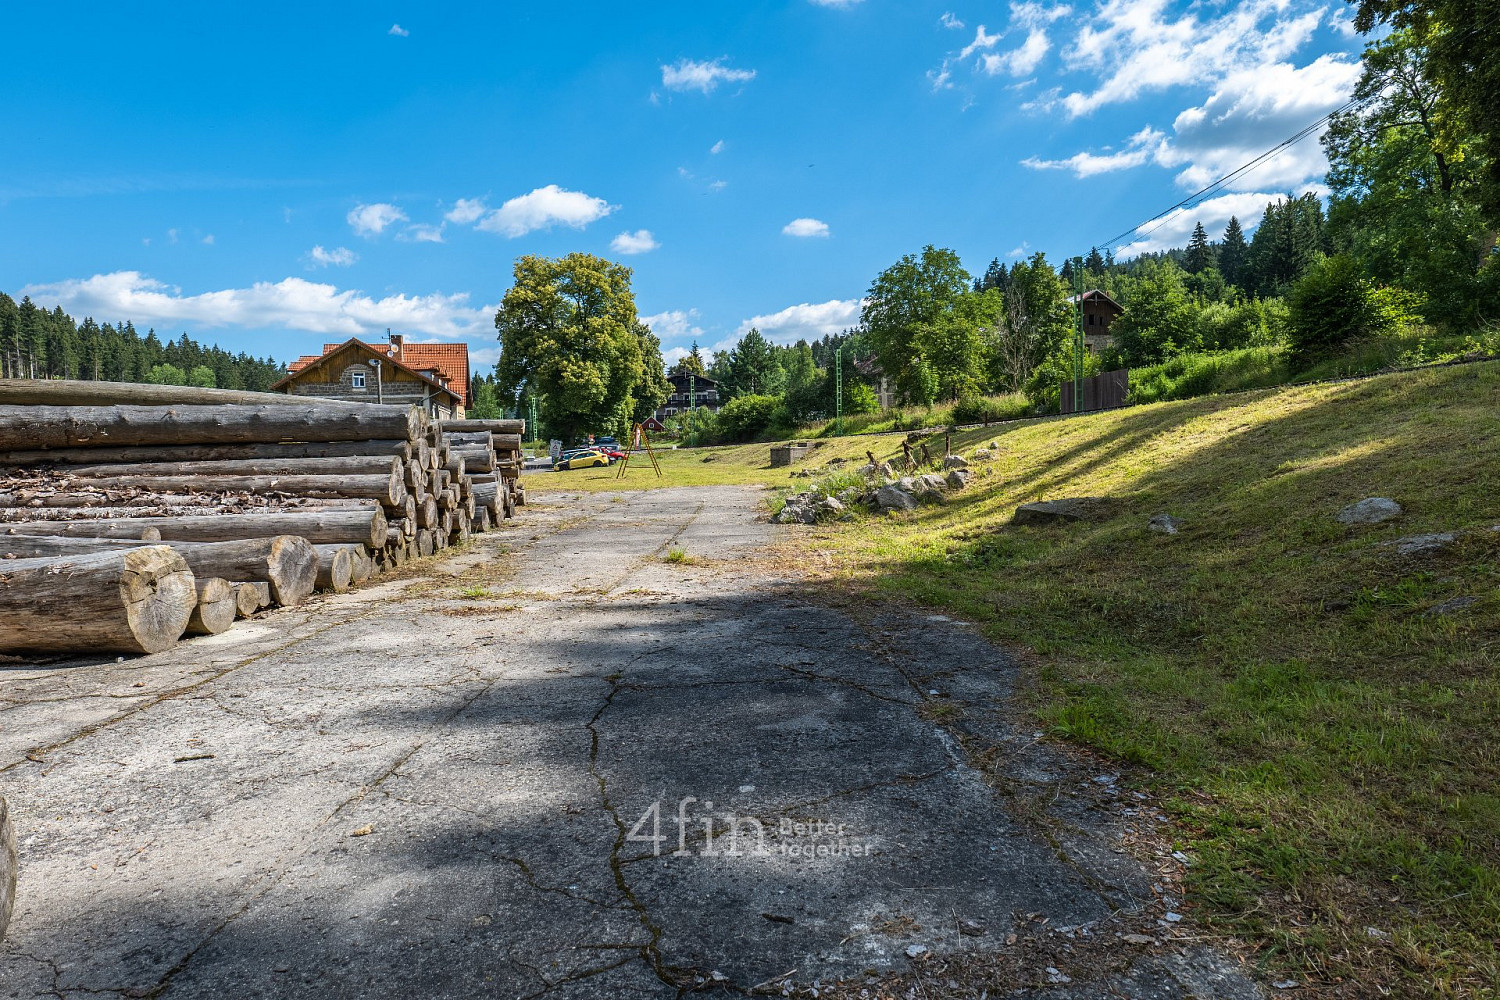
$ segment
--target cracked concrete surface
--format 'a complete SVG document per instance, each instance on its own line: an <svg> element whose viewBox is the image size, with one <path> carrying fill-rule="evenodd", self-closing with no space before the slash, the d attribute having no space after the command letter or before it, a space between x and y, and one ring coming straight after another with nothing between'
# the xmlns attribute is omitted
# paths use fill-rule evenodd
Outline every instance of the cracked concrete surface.
<svg viewBox="0 0 1500 1000"><path fill-rule="evenodd" d="M23 863L13 925L0 951L0 996L255 997L673 997L692 990L734 995L909 969L908 948L934 955L1005 949L1007 937L1045 918L1053 928L1091 928L1108 949L1111 921L1149 918L1159 903L1150 875L1118 848L1118 831L1086 809L1056 809L1044 830L968 758L971 738L996 750L1006 779L1043 798L1077 780L1055 753L1014 728L1007 707L1014 665L959 623L893 615L857 623L745 559L769 538L755 489L709 488L546 500L418 582L395 581L324 599L135 661L0 666L0 790L11 802ZM1257 997L1229 960L1190 947L1118 961L1108 974L1016 979L1011 996ZM491 578L491 599L460 600L457 578ZM943 727L928 720L934 703L962 705L962 721ZM673 545L699 561L675 565L660 558Z"/></svg>

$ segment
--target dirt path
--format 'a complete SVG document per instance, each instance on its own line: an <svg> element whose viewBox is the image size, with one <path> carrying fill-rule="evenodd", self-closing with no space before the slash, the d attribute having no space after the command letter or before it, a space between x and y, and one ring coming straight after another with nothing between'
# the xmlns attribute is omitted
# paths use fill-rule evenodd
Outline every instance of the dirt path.
<svg viewBox="0 0 1500 1000"><path fill-rule="evenodd" d="M922 980L922 996L1259 996L1231 963L1191 944L1170 946L1171 879L1124 854L1120 838L1152 812L1102 775L1078 773L1030 732L1014 733L1005 707L1014 667L961 623L890 615L855 622L742 558L769 539L756 490L710 488L546 501L431 576L328 599L167 653L126 662L0 669L0 789L11 799L23 862L14 923L0 951L0 996L671 997L694 987L719 996L749 991L880 995ZM457 594L499 565L510 568L478 601ZM671 564L661 557L676 546L697 561Z"/></svg>

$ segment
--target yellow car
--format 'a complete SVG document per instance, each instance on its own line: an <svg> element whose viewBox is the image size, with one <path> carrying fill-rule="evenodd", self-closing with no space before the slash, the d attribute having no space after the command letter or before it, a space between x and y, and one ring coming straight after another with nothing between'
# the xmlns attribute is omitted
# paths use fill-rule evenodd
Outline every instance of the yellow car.
<svg viewBox="0 0 1500 1000"><path fill-rule="evenodd" d="M554 470L558 471L598 467L607 467L611 461L608 456L599 451L593 450L587 450L568 456L561 457L558 462L554 464Z"/></svg>

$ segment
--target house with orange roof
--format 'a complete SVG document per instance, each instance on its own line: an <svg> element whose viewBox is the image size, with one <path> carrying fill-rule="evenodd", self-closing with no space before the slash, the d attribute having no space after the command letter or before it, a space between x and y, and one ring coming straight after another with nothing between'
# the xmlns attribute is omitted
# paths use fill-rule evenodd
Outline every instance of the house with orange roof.
<svg viewBox="0 0 1500 1000"><path fill-rule="evenodd" d="M272 386L271 390L288 394L354 401L420 405L433 418L462 419L469 398L469 364L466 344L407 344L403 335L388 333L389 343L372 345L356 338L337 344L324 344L322 355L305 355L288 365L288 374Z"/></svg>

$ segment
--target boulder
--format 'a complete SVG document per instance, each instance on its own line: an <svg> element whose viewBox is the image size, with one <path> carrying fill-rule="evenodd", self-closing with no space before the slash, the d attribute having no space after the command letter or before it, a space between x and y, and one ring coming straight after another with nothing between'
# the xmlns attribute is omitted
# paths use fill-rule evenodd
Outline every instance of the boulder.
<svg viewBox="0 0 1500 1000"><path fill-rule="evenodd" d="M826 497L818 503L817 507L818 511L836 514L844 512L845 508L845 504L835 497Z"/></svg>
<svg viewBox="0 0 1500 1000"><path fill-rule="evenodd" d="M1017 508L1011 522L1016 525L1039 524L1079 521L1087 519L1090 513L1090 501L1086 498L1071 498L1023 504Z"/></svg>
<svg viewBox="0 0 1500 1000"><path fill-rule="evenodd" d="M1438 551L1454 543L1458 537L1453 533L1444 532L1417 535L1405 537L1389 542L1381 543L1380 548L1392 548L1396 555L1403 556L1423 555Z"/></svg>
<svg viewBox="0 0 1500 1000"><path fill-rule="evenodd" d="M889 462L882 462L879 467L879 472L882 478L889 479L895 477L895 470Z"/></svg>
<svg viewBox="0 0 1500 1000"><path fill-rule="evenodd" d="M968 485L973 473L966 469L952 469L947 473L946 482L949 487L956 490L961 489Z"/></svg>
<svg viewBox="0 0 1500 1000"><path fill-rule="evenodd" d="M1471 596L1460 596L1440 603L1430 608L1423 613L1423 617L1432 617L1446 615L1466 608L1476 603L1478 599Z"/></svg>
<svg viewBox="0 0 1500 1000"><path fill-rule="evenodd" d="M877 506L883 511L912 510L918 506L918 500L914 495L897 485L887 485L876 491L875 501Z"/></svg>
<svg viewBox="0 0 1500 1000"><path fill-rule="evenodd" d="M1149 530L1169 535L1175 535L1179 533L1182 524L1180 520L1166 513L1161 513L1150 518L1147 525Z"/></svg>
<svg viewBox="0 0 1500 1000"><path fill-rule="evenodd" d="M901 489L908 492L913 492L917 489L915 477L902 477L894 483Z"/></svg>
<svg viewBox="0 0 1500 1000"><path fill-rule="evenodd" d="M945 457L943 465L944 469L949 469L968 468L969 462L960 455L954 455L950 454Z"/></svg>
<svg viewBox="0 0 1500 1000"><path fill-rule="evenodd" d="M1336 516L1336 520L1347 525L1377 524L1401 515L1403 510L1400 504L1390 498L1372 497L1361 500L1342 509Z"/></svg>
<svg viewBox="0 0 1500 1000"><path fill-rule="evenodd" d="M877 466L870 463L866 463L857 470L860 475L868 477L874 475L877 471Z"/></svg>
<svg viewBox="0 0 1500 1000"><path fill-rule="evenodd" d="M0 795L0 940L4 939L13 911L18 869L17 841L9 814L7 800Z"/></svg>
<svg viewBox="0 0 1500 1000"><path fill-rule="evenodd" d="M945 486L945 479L941 476L929 473L919 477L917 481L917 493L942 493Z"/></svg>

